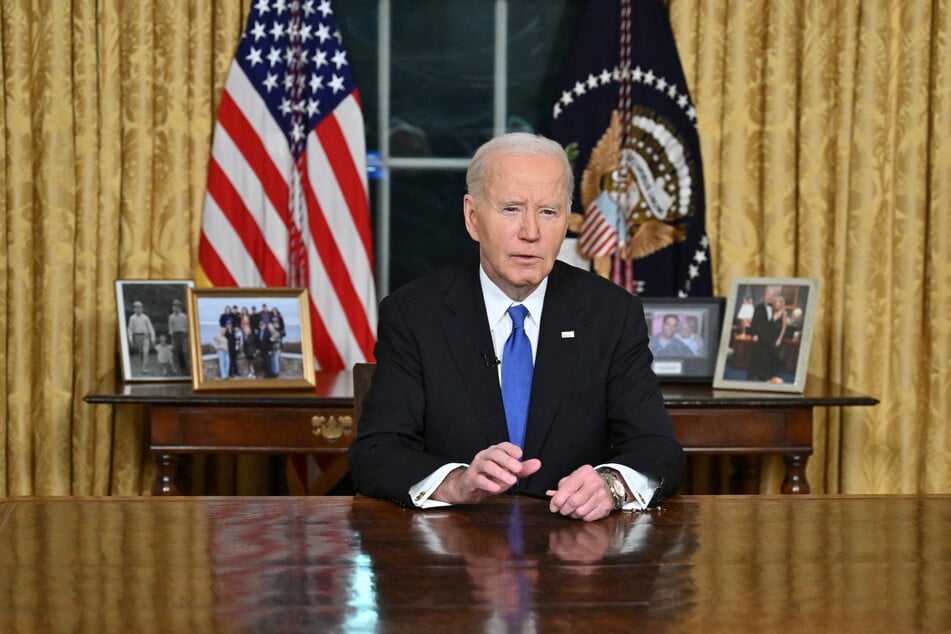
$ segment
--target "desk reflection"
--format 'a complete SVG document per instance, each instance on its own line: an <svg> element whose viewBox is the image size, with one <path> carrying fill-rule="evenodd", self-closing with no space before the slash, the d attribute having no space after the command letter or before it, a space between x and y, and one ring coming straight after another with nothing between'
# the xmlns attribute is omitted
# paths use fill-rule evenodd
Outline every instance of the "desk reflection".
<svg viewBox="0 0 951 634"><path fill-rule="evenodd" d="M505 631L530 632L582 623L596 626L606 609L612 612L611 622L617 623L618 611L672 613L689 600L690 586L681 567L660 565L671 555L681 556L687 548L688 524L659 521L664 511L633 514L619 513L589 524L552 515L543 502L518 498L509 504L488 509L477 506L403 513L380 530L377 507L353 505L349 524L359 536L361 550L371 560L378 618L385 623L402 622L402 616L425 617L427 626L458 631ZM418 610L424 603L438 608L424 614ZM407 543L394 543L392 535L405 535ZM408 587L417 588L421 594L409 594Z"/></svg>
<svg viewBox="0 0 951 634"><path fill-rule="evenodd" d="M551 515L544 503L508 496L476 506L434 511L410 511L384 501L361 498L233 498L107 499L69 498L0 500L0 632L335 632L624 631L755 632L802 631L951 631L951 496L725 496L668 499L666 512L617 514L591 525Z"/></svg>

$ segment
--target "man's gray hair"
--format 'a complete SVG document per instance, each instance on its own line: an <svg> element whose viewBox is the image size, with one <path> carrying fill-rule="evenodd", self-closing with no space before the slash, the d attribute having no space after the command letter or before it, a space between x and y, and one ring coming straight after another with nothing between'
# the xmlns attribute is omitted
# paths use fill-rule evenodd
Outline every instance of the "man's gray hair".
<svg viewBox="0 0 951 634"><path fill-rule="evenodd" d="M569 206L573 198L574 186L574 175L564 148L556 142L543 136L525 132L512 132L495 137L483 144L474 154L466 173L466 182L468 193L478 200L484 193L487 163L490 158L496 154L526 156L551 156L560 159L564 165L566 196Z"/></svg>

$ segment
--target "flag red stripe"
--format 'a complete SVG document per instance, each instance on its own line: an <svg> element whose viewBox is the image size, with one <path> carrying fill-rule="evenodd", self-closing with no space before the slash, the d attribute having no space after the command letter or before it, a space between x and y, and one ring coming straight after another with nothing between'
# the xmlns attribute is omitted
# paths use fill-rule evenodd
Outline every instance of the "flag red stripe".
<svg viewBox="0 0 951 634"><path fill-rule="evenodd" d="M583 245L589 246L595 242L599 236L604 234L605 230L611 230L608 225L601 217L593 218L589 213L589 219L583 224L582 231L580 238Z"/></svg>
<svg viewBox="0 0 951 634"><path fill-rule="evenodd" d="M236 286L237 283L220 258L217 252L207 239L203 232L199 239L199 261L205 273L211 282L216 286Z"/></svg>
<svg viewBox="0 0 951 634"><path fill-rule="evenodd" d="M593 240L595 244L602 244L613 238L613 229L606 222L602 222L594 236Z"/></svg>
<svg viewBox="0 0 951 634"><path fill-rule="evenodd" d="M312 334L315 359L321 369L345 369L344 361L337 350L323 321L313 302L313 297L311 297L310 310Z"/></svg>
<svg viewBox="0 0 951 634"><path fill-rule="evenodd" d="M601 212L597 206L592 206L584 218L579 243L583 254L590 256L606 256L617 247L618 243L616 232Z"/></svg>
<svg viewBox="0 0 951 634"><path fill-rule="evenodd" d="M582 244L582 253L589 256L604 256L609 254L617 247L618 243L616 237L609 226L605 230L590 240L586 241Z"/></svg>
<svg viewBox="0 0 951 634"><path fill-rule="evenodd" d="M328 116L316 127L315 132L329 159L340 189L344 196L355 226L363 244L364 251L372 269L372 238L370 232L369 218L365 212L368 208L367 195L342 130L335 116Z"/></svg>
<svg viewBox="0 0 951 634"><path fill-rule="evenodd" d="M252 127L228 92L224 91L219 112L219 121L241 153L261 184L268 198L285 225L291 225L289 212L287 179L277 168L263 144L256 130Z"/></svg>
<svg viewBox="0 0 951 634"><path fill-rule="evenodd" d="M217 162L213 157L209 164L208 193L215 201L234 229L237 237L243 244L248 254L257 265L262 278L267 286L281 286L285 284L285 272L283 266L278 262L250 212L227 176L221 169Z"/></svg>
<svg viewBox="0 0 951 634"><path fill-rule="evenodd" d="M586 215L583 222L582 233L590 232L592 228L601 224L605 223L604 218L596 208L592 208Z"/></svg>
<svg viewBox="0 0 951 634"><path fill-rule="evenodd" d="M375 339L375 334L369 324L364 306L353 285L353 281L348 274L343 257L327 223L321 205L315 196L306 171L302 176L302 183L307 203L309 229L316 249L320 257L332 287L346 315L351 330L361 350L366 358L372 358L372 351Z"/></svg>
<svg viewBox="0 0 951 634"><path fill-rule="evenodd" d="M594 255L599 256L606 256L611 254L617 247L618 243L614 236L610 235L601 240L596 246L594 250Z"/></svg>

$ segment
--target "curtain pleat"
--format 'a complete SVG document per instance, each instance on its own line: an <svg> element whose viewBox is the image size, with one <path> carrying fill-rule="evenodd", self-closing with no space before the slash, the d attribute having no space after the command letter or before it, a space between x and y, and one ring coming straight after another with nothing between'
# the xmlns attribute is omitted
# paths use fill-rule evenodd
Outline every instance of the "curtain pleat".
<svg viewBox="0 0 951 634"><path fill-rule="evenodd" d="M0 136L0 155L2 162L0 169L0 232L4 245L8 243L5 236L10 235L8 230L9 222L8 214L9 204L7 169L9 152L8 144L9 134L8 123L10 119L5 90L0 95L0 120L3 132ZM3 407L0 413L0 495L5 495L9 489L7 477L13 464L7 460L7 453L12 443L10 434L9 381L4 373L0 382L0 403ZM9 290L7 282L10 261L7 247L0 250L0 298L4 298L0 305L0 320L5 324L10 312L5 308ZM5 8L0 4L0 51L6 50L10 43L10 33ZM0 368L8 368L8 346L6 336L10 331L6 328L0 325ZM7 86L6 59L5 54L0 61L0 86Z"/></svg>
<svg viewBox="0 0 951 634"><path fill-rule="evenodd" d="M951 488L951 435L948 422L951 418L951 290L951 177L951 99L951 67L947 62L951 56L951 7L945 3L935 3L931 21L929 70L930 82L928 89L928 163L926 241L926 257L922 319L925 323L924 336L929 343L929 356L925 365L927 386L924 419L916 428L918 435L917 443L925 452L919 473L921 489L927 491L946 491Z"/></svg>

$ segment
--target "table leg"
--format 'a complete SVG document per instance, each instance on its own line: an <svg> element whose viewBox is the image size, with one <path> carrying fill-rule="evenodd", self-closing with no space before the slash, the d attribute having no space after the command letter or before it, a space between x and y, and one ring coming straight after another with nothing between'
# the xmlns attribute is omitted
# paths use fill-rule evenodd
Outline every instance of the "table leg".
<svg viewBox="0 0 951 634"><path fill-rule="evenodd" d="M177 496L182 494L177 478L178 470L181 460L181 456L177 454L161 453L154 453L153 455L156 465L156 473L151 492L153 496Z"/></svg>
<svg viewBox="0 0 951 634"><path fill-rule="evenodd" d="M810 493L810 488L806 476L806 465L809 457L807 454L795 453L783 455L786 467L784 479L781 488L781 493L786 494L806 494Z"/></svg>
<svg viewBox="0 0 951 634"><path fill-rule="evenodd" d="M731 494L737 494L752 495L759 494L760 482L760 464L758 456L740 454L731 456L730 460L733 466L733 472L729 478L729 488Z"/></svg>

